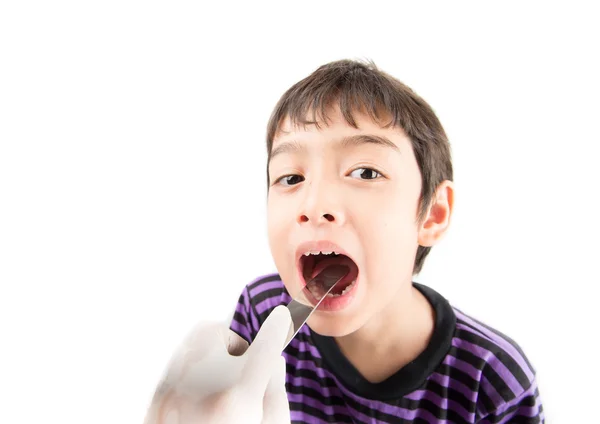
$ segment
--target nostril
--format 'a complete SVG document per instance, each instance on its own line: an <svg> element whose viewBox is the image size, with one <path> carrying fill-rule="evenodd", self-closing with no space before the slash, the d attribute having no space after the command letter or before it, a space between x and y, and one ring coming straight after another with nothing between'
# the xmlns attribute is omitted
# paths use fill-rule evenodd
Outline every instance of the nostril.
<svg viewBox="0 0 600 424"><path fill-rule="evenodd" d="M298 222L301 223L305 223L311 220L309 218L307 215L303 214L298 217ZM330 214L323 214L322 217L329 222L334 222L335 220L334 216Z"/></svg>

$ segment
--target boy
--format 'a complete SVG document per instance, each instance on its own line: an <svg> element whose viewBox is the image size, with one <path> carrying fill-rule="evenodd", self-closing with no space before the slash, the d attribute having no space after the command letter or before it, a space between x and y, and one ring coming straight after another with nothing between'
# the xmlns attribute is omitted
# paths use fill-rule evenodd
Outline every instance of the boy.
<svg viewBox="0 0 600 424"><path fill-rule="evenodd" d="M406 86L370 64L344 60L326 64L288 90L276 106L268 126L268 232L270 248L279 273L258 278L243 290L230 328L250 343L265 319L276 306L289 303L311 277L328 264L344 263L352 270L328 297L283 353L287 366L286 384L292 423L441 423L542 423L544 417L533 369L516 343L454 308L436 291L411 281L414 274L419 273L432 246L440 240L449 227L453 204L451 151L444 131L431 107Z"/></svg>

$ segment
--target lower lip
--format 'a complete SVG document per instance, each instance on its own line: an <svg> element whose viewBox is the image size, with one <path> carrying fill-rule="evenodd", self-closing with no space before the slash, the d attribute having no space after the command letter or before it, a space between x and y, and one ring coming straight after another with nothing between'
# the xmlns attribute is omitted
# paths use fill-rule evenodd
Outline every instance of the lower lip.
<svg viewBox="0 0 600 424"><path fill-rule="evenodd" d="M359 276L357 276L355 281L353 285L350 290L343 294L338 296L326 296L318 306L317 311L328 312L332 312L339 311L345 308L352 302L356 295L356 290L359 283ZM315 304L319 301L313 297L314 302Z"/></svg>

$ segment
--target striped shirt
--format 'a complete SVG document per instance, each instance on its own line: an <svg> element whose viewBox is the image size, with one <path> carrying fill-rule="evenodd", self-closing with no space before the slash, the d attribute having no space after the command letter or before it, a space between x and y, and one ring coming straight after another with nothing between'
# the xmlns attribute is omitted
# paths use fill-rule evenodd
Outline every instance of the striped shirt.
<svg viewBox="0 0 600 424"><path fill-rule="evenodd" d="M436 314L435 328L429 345L417 358L383 382L372 383L365 379L343 355L333 338L319 335L305 325L283 352L287 365L286 384L292 423L536 423L544 423L544 415L533 368L517 344L506 336L468 316L450 305L446 299L432 289L417 283L412 283L432 305ZM289 303L291 299L278 274L272 274L259 278L244 288L239 300L230 328L249 342L253 340L265 319L276 306Z"/></svg>

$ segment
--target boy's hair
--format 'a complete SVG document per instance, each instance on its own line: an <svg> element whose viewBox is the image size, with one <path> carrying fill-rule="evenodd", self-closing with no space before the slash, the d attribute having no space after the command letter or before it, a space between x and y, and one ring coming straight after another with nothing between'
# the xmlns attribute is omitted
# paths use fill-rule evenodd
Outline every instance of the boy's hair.
<svg viewBox="0 0 600 424"><path fill-rule="evenodd" d="M309 76L295 84L285 92L277 104L268 123L267 137L268 161L270 161L273 141L284 119L289 118L292 125L316 125L319 129L319 122L327 124L328 120L327 114L336 103L348 125L358 128L353 116L357 112L368 114L373 120L384 127L401 127L410 140L421 173L422 183L417 221L421 222L424 218L438 186L443 180L453 180L453 170L449 143L443 127L431 107L408 87L396 79L378 69L374 63L348 60L340 60L321 66ZM431 248L419 245L413 269L413 275L419 273ZM391 118L390 122L382 122L387 118Z"/></svg>

